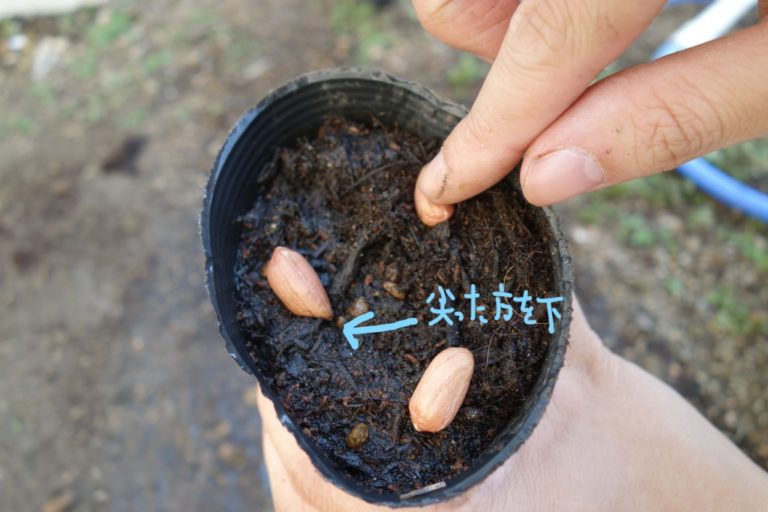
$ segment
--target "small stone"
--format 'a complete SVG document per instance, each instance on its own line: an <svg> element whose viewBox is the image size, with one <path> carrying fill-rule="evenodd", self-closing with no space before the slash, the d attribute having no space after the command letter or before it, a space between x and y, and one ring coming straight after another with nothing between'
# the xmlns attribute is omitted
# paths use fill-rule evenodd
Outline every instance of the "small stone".
<svg viewBox="0 0 768 512"><path fill-rule="evenodd" d="M390 295L396 299L401 301L405 299L406 295L394 282L387 281L383 283L383 287Z"/></svg>
<svg viewBox="0 0 768 512"><path fill-rule="evenodd" d="M38 44L33 58L32 69L32 77L34 81L39 81L45 78L63 61L65 53L69 45L68 40L62 37L44 37Z"/></svg>
<svg viewBox="0 0 768 512"><path fill-rule="evenodd" d="M241 74L242 79L247 82L252 81L257 79L267 72L272 68L273 64L272 60L268 57L262 56L244 68Z"/></svg>
<svg viewBox="0 0 768 512"><path fill-rule="evenodd" d="M7 40L6 45L9 50L13 52L19 52L24 49L27 45L28 41L28 37L24 34L14 34Z"/></svg>
<svg viewBox="0 0 768 512"><path fill-rule="evenodd" d="M579 226L573 228L571 233L571 237L575 242L575 243L580 245L584 245L588 244L595 238L593 233L590 229Z"/></svg>
<svg viewBox="0 0 768 512"><path fill-rule="evenodd" d="M677 380L682 374L682 367L679 363L673 362L669 366L667 373L670 380Z"/></svg>
<svg viewBox="0 0 768 512"><path fill-rule="evenodd" d="M412 364L417 365L419 364L419 362L417 358L413 355L409 353L405 353L404 356L406 360Z"/></svg>
<svg viewBox="0 0 768 512"><path fill-rule="evenodd" d="M130 345L133 350L137 352L141 352L145 347L145 341L142 337L136 336L134 336L130 341Z"/></svg>
<svg viewBox="0 0 768 512"><path fill-rule="evenodd" d="M96 489L93 494L93 496L94 500L98 503L105 503L109 501L109 495L107 491L103 489Z"/></svg>
<svg viewBox="0 0 768 512"><path fill-rule="evenodd" d="M28 271L38 263L38 256L34 252L23 249L17 249L12 252L11 257L12 262L19 271L24 272Z"/></svg>
<svg viewBox="0 0 768 512"><path fill-rule="evenodd" d="M347 310L348 316L352 317L356 317L365 313L369 311L370 307L367 301L364 297L358 297Z"/></svg>
<svg viewBox="0 0 768 512"><path fill-rule="evenodd" d="M398 267L394 264L390 264L392 265L387 266L385 271L384 276L386 280L394 282L398 280L400 273Z"/></svg>
<svg viewBox="0 0 768 512"><path fill-rule="evenodd" d="M51 185L52 191L56 196L66 196L70 194L72 189L71 185L68 181L62 180L58 180Z"/></svg>
<svg viewBox="0 0 768 512"><path fill-rule="evenodd" d="M230 434L231 430L231 425L227 420L222 420L216 425L210 433L211 437L217 440L221 440L225 438Z"/></svg>
<svg viewBox="0 0 768 512"><path fill-rule="evenodd" d="M472 407L466 407L462 409L462 411L464 416L467 420L474 421L478 420L482 415L480 409Z"/></svg>
<svg viewBox="0 0 768 512"><path fill-rule="evenodd" d="M243 448L227 441L225 441L219 445L217 452L218 458L228 465L235 468L242 468L246 463L247 459Z"/></svg>
<svg viewBox="0 0 768 512"><path fill-rule="evenodd" d="M359 423L352 428L346 439L346 444L349 449L359 449L367 442L369 435L369 426L364 423Z"/></svg>
<svg viewBox="0 0 768 512"><path fill-rule="evenodd" d="M370 286L372 283L374 279L373 275L371 274L367 274L364 279L364 283L366 286Z"/></svg>
<svg viewBox="0 0 768 512"><path fill-rule="evenodd" d="M75 497L73 493L69 492L65 492L47 501L41 508L41 512L66 512L70 510L75 503Z"/></svg>

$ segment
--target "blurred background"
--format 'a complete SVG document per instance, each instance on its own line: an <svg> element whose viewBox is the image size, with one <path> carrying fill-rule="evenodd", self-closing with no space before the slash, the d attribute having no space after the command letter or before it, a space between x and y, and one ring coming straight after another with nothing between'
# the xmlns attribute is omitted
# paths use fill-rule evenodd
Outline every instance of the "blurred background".
<svg viewBox="0 0 768 512"><path fill-rule="evenodd" d="M12 0L0 0L0 157L0 511L271 510L261 463L255 380L239 370L226 354L203 285L203 258L198 235L198 215L208 170L232 123L268 91L296 75L313 69L351 65L373 67L425 84L447 98L470 104L488 67L483 62L450 49L424 34L406 0L157 0L115 1L64 12L45 11L34 17L7 17ZM594 326L612 348L670 383L764 468L768 466L768 228L714 201L674 173L592 194L559 207L576 259L578 291ZM768 192L768 140L724 150L709 158L752 185ZM646 59L671 31L697 12L697 6L681 6L668 10L606 74Z"/></svg>

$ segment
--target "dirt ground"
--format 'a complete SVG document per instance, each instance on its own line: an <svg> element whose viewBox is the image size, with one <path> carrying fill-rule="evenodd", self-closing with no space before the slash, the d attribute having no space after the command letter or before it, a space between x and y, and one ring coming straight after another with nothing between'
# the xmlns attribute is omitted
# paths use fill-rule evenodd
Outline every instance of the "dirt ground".
<svg viewBox="0 0 768 512"><path fill-rule="evenodd" d="M374 67L427 84L444 96L470 103L487 66L450 50L424 35L404 1L376 9L371 2L344 0L204 0L193 2L136 0L53 18L0 21L0 458L0 510L129 510L271 510L261 460L259 420L254 407L255 381L239 370L226 354L202 283L203 261L197 227L202 191L212 161L231 124L270 89L307 70L353 64ZM577 288L595 327L610 346L673 385L762 466L768 467L768 325L767 315L768 240L766 227L710 200L674 174L638 182L570 202L559 209L571 240L577 267ZM768 144L763 141L716 154L713 159L766 190ZM670 30L695 11L694 7L669 11L617 65L642 61Z"/></svg>

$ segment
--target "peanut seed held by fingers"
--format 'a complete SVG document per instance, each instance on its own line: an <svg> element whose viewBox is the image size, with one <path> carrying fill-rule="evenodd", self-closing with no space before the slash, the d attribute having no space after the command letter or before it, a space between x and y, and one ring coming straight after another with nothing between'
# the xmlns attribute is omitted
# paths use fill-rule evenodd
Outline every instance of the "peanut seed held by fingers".
<svg viewBox="0 0 768 512"><path fill-rule="evenodd" d="M265 269L265 274L270 287L287 309L299 316L323 318L330 320L334 315L326 292L317 274L304 257L300 254L284 247L277 247Z"/></svg>
<svg viewBox="0 0 768 512"><path fill-rule="evenodd" d="M437 432L444 429L451 423L465 399L474 369L474 359L472 353L466 348L454 347L443 350L432 360L422 376L409 402L409 409L411 416L411 420L416 430L422 432Z"/></svg>

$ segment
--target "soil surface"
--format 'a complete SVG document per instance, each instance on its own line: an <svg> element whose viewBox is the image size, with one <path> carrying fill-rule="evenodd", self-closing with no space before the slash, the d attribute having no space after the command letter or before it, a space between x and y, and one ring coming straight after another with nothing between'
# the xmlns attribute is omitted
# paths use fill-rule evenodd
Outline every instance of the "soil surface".
<svg viewBox="0 0 768 512"><path fill-rule="evenodd" d="M511 298L500 299L515 310L509 321L495 320L496 300L491 294L502 284L513 296L552 297L554 280L549 248L551 237L546 219L506 181L475 199L460 204L453 219L431 229L418 222L411 197L419 169L435 154L440 141L422 141L409 133L351 123L333 117L320 129L317 140L300 140L297 148L280 151L273 180L267 192L241 220L245 224L235 273L242 306L240 320L251 341L252 355L272 389L306 434L349 476L371 491L402 493L454 476L469 467L521 408L539 374L549 341L547 307L536 304L529 326ZM417 432L411 424L407 403L427 364L445 347L462 346L472 351L477 365L464 405L455 420L444 430L435 434ZM279 301L259 274L276 246L287 246L303 254L317 271L328 293L338 319L334 322L295 317ZM360 350L353 351L341 332L342 323L368 311L376 312L375 324L415 317L420 323L406 329L360 337ZM450 324L429 311L439 306L439 285L453 292L456 300L448 299ZM476 285L478 312L472 320L467 297L472 285ZM367 428L367 442L348 443L348 435L357 438Z"/></svg>

